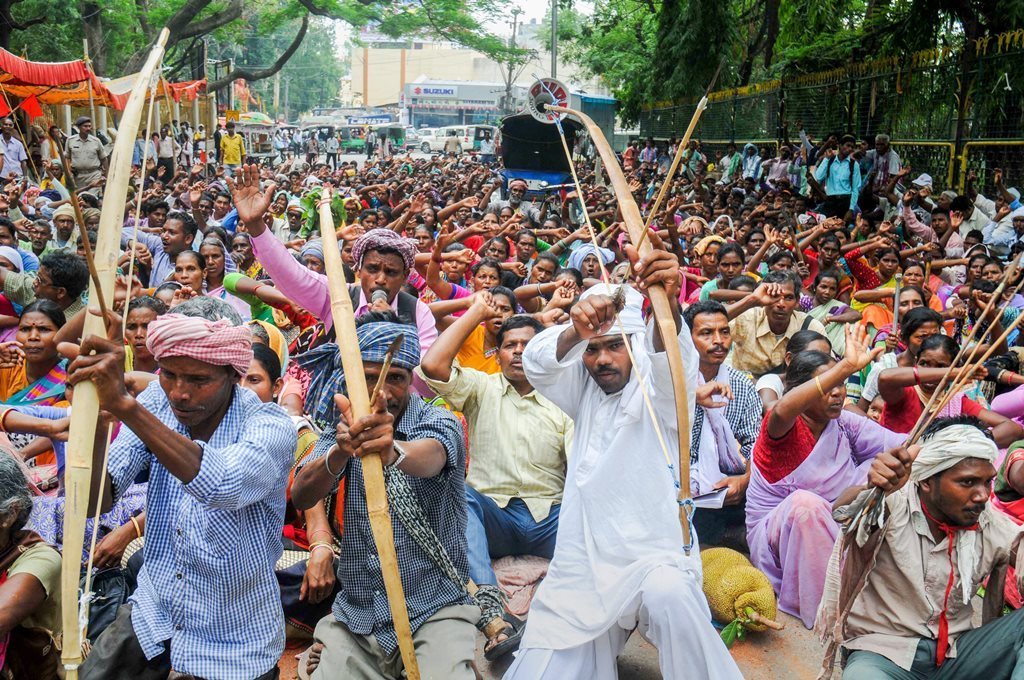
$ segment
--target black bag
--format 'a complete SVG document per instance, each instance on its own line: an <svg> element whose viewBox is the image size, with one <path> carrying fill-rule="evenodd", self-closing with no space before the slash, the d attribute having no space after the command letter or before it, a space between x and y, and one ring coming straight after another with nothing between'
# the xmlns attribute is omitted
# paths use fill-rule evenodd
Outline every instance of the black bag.
<svg viewBox="0 0 1024 680"><path fill-rule="evenodd" d="M112 567L98 570L93 574L91 585L93 596L89 607L88 636L90 640L95 641L104 630L114 622L119 608L127 602L131 593L125 575L120 567ZM80 583L80 588L85 589L85 577L83 576Z"/></svg>

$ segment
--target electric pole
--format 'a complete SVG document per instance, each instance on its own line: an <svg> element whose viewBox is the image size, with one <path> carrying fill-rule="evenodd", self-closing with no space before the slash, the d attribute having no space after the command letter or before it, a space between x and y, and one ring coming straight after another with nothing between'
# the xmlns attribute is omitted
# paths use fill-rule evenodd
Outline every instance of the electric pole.
<svg viewBox="0 0 1024 680"><path fill-rule="evenodd" d="M510 55L508 65L508 70L506 78L506 88L504 106L505 112L509 114L513 112L512 92L513 76L516 65L514 56ZM522 9L517 7L512 10L512 31L509 45L510 51L515 49L516 45L517 24L518 16L523 13Z"/></svg>
<svg viewBox="0 0 1024 680"><path fill-rule="evenodd" d="M551 0L551 79L557 79L557 43L558 9L558 0Z"/></svg>

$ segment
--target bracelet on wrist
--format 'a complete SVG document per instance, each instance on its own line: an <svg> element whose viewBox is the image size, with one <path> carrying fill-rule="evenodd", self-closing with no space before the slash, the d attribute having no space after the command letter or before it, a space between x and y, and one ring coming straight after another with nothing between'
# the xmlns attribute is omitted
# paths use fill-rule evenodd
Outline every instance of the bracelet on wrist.
<svg viewBox="0 0 1024 680"><path fill-rule="evenodd" d="M133 524L137 534L137 538L142 538L143 534L142 530L138 521L134 515L128 517Z"/></svg>
<svg viewBox="0 0 1024 680"><path fill-rule="evenodd" d="M337 446L333 446L327 453L324 457L324 467L331 476L336 479L340 478L343 470L336 473L332 471L329 465L329 458L338 448Z"/></svg>
<svg viewBox="0 0 1024 680"><path fill-rule="evenodd" d="M331 552L332 556L336 555L334 547L331 543L319 541L310 543L309 551L311 555L315 549L319 548L323 548L328 550Z"/></svg>

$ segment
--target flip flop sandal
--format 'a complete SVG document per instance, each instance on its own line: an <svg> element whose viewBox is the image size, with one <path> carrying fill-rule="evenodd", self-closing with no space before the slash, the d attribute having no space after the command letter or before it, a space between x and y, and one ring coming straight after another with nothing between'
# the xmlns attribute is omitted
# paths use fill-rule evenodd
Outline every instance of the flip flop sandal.
<svg viewBox="0 0 1024 680"><path fill-rule="evenodd" d="M518 649L525 630L525 622L517 618L506 612L503 616L503 620L509 624L509 628L505 628L499 633L504 633L508 638L487 649L484 654L486 660L492 661Z"/></svg>

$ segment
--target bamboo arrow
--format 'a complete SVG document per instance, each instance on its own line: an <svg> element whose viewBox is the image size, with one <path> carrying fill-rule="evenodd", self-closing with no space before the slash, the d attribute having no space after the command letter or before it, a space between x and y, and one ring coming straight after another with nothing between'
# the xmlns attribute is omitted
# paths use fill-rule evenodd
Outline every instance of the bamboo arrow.
<svg viewBox="0 0 1024 680"><path fill-rule="evenodd" d="M81 644L86 621L80 623L78 597L80 574L80 556L83 550L87 507L90 494L94 440L99 410L98 396L94 384L89 381L76 384L67 450L67 463L65 473L65 514L63 530L63 559L61 572L63 637L62 658L67 680L77 680L79 667L83 659ZM100 221L95 257L98 281L90 281L89 300L94 303L105 293L104 303L108 308L112 303L125 204L131 173L134 142L141 122L146 90L162 57L169 33L165 27L161 32L134 84L122 117L110 164ZM105 318L86 313L83 337L105 334Z"/></svg>
<svg viewBox="0 0 1024 680"><path fill-rule="evenodd" d="M645 227L649 227L653 221L676 172L684 151L687 147L692 135L703 112L707 107L708 97L724 64L724 58L712 78L705 93L698 103L682 139L677 148L672 162L646 221ZM646 230L639 241L633 240L639 249L646 237Z"/></svg>
<svg viewBox="0 0 1024 680"><path fill-rule="evenodd" d="M354 419L370 415L371 407L356 330L354 312L340 254L331 208L331 187L325 186L319 206L320 226L324 249L324 262L330 297L333 322L345 377L346 388ZM407 607L397 559L392 526L380 457L374 454L361 457L368 514L391 612L394 627L406 675L409 680L419 680L420 676L413 643Z"/></svg>

